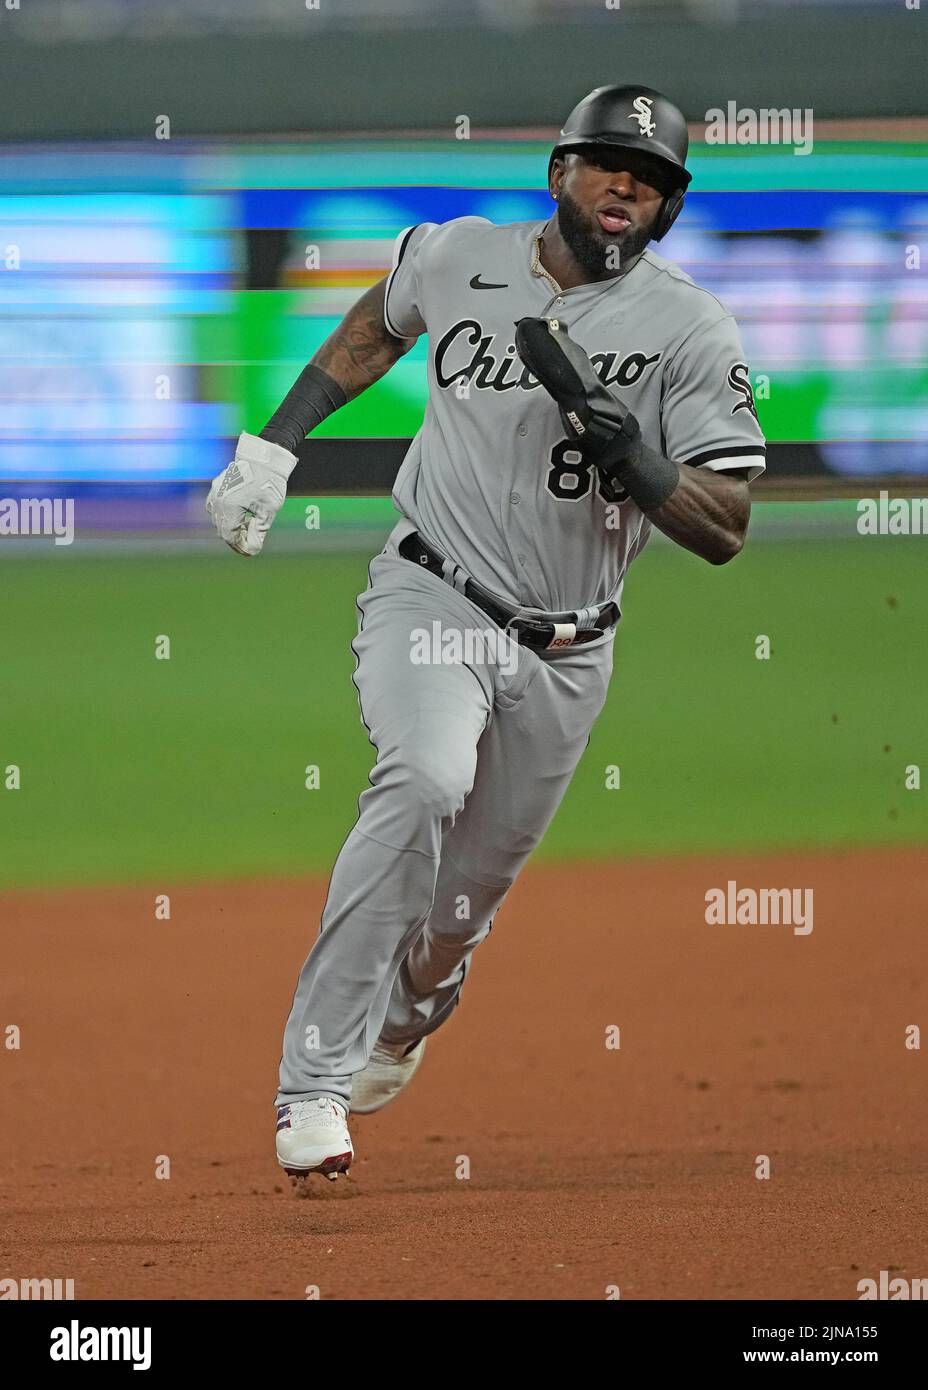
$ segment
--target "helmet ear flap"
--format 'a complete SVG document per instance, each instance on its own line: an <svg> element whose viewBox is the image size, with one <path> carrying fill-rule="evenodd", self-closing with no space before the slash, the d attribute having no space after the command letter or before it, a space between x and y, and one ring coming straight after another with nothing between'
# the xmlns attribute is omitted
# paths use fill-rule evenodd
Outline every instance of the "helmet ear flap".
<svg viewBox="0 0 928 1390"><path fill-rule="evenodd" d="M652 240L659 241L665 236L682 210L685 198L685 188L676 190L665 198L655 223Z"/></svg>

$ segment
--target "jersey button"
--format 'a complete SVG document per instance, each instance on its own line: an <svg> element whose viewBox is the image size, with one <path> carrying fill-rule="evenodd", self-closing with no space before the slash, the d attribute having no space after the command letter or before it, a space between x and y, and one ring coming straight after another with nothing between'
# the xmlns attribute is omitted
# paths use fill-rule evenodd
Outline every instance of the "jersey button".
<svg viewBox="0 0 928 1390"><path fill-rule="evenodd" d="M517 558L520 564L524 565L526 562L526 557L522 554L518 554Z"/></svg>
<svg viewBox="0 0 928 1390"><path fill-rule="evenodd" d="M518 433L520 436L524 436L528 434L528 429L526 425L523 424L518 427Z"/></svg>
<svg viewBox="0 0 928 1390"><path fill-rule="evenodd" d="M510 501L512 505L518 505L521 500L520 494L516 492L512 492L510 495Z"/></svg>

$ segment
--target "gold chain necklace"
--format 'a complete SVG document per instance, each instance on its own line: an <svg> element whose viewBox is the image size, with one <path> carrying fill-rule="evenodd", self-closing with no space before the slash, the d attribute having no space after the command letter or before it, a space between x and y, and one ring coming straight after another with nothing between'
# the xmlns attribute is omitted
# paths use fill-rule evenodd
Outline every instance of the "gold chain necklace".
<svg viewBox="0 0 928 1390"><path fill-rule="evenodd" d="M558 296L564 293L563 289L544 267L540 263L540 259L542 240L542 235L538 234L533 241L533 256L531 264L531 270L533 274L545 278L549 285ZM623 278L634 266L643 254L639 252L630 259L625 268L615 279Z"/></svg>
<svg viewBox="0 0 928 1390"><path fill-rule="evenodd" d="M533 257L531 265L532 274L545 278L555 294L559 295L563 293L561 287L545 268L540 263L542 237L540 233L533 240Z"/></svg>

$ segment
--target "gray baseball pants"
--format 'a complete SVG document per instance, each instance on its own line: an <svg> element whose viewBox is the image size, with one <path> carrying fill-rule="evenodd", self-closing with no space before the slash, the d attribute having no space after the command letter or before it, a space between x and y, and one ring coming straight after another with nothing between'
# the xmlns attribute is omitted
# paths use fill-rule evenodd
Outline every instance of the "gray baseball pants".
<svg viewBox="0 0 928 1390"><path fill-rule="evenodd" d="M351 1076L365 1067L375 1041L411 1042L441 1027L456 1006L474 948L488 935L494 915L527 858L539 843L563 796L607 695L614 643L568 649L547 660L520 646L515 671L493 662L414 664L411 634L440 622L442 633L494 628L486 614L450 585L398 555L393 537L370 565L370 585L357 601L362 616L354 646L361 713L378 756L353 825L334 866L318 938L302 968L284 1035L277 1105L328 1094L350 1105Z"/></svg>

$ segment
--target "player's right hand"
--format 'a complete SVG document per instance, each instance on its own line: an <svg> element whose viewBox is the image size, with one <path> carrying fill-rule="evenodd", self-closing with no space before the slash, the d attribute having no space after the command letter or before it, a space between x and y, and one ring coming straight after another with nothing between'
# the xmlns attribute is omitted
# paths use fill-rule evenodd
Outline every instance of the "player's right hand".
<svg viewBox="0 0 928 1390"><path fill-rule="evenodd" d="M297 462L296 457L281 446L243 431L238 442L234 460L213 480L205 506L221 539L239 554L251 557L260 553L266 536L286 496L287 482Z"/></svg>

